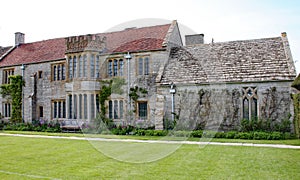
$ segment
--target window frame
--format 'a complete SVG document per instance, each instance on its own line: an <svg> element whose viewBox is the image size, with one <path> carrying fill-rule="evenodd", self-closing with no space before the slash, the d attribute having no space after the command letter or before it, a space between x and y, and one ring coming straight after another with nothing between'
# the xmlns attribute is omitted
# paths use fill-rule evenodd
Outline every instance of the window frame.
<svg viewBox="0 0 300 180"><path fill-rule="evenodd" d="M117 77L123 77L124 75L124 64L125 66L124 62L125 62L123 58L121 57L111 57L106 60L107 64L107 71L106 75L108 78Z"/></svg>
<svg viewBox="0 0 300 180"><path fill-rule="evenodd" d="M137 107L136 113L137 111L137 118L140 120L148 120L148 114L149 116L148 109L148 105L149 107L148 102L149 101L138 101L137 104L136 108ZM141 110L143 110L139 108L141 108L141 104L146 104L146 108L143 109L145 114L144 116L141 116Z"/></svg>
<svg viewBox="0 0 300 180"><path fill-rule="evenodd" d="M257 94L258 90L258 88L254 86L250 86L252 87L243 87L242 90L242 119L246 119L251 120L254 118L259 118L259 98ZM247 101L247 104L245 104L245 101ZM247 108L244 107L247 106ZM246 112L247 111L249 112Z"/></svg>
<svg viewBox="0 0 300 180"><path fill-rule="evenodd" d="M142 56L138 56L136 59L136 74L139 76L145 76L150 75L151 70L150 72L151 66L150 67L151 62L150 64L151 58L150 60L150 55L144 55Z"/></svg>
<svg viewBox="0 0 300 180"><path fill-rule="evenodd" d="M6 68L8 69L3 69L2 76L2 84L10 84L9 76L14 75L15 68Z"/></svg>
<svg viewBox="0 0 300 180"><path fill-rule="evenodd" d="M66 73L65 69L66 63L64 62L58 62L60 63L55 63L51 64L51 81L64 81L66 80L65 76L66 78ZM43 71L38 71L41 72Z"/></svg>

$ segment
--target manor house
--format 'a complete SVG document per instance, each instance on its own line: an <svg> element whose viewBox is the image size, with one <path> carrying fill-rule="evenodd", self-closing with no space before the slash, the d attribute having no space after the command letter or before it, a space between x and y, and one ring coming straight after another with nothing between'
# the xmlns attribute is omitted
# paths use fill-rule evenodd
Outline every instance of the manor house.
<svg viewBox="0 0 300 180"><path fill-rule="evenodd" d="M10 47L0 47L0 84L10 84L9 75L22 75L25 82L23 89L23 104L22 113L23 121L28 122L35 120L58 121L64 125L79 125L91 123L102 112L108 118L121 125L134 125L153 126L157 129L162 129L165 122L179 121L182 126L194 127L200 124L229 130L238 127L242 119L250 119L254 118L269 119L276 121L293 118L293 105L290 95L292 91L291 84L296 76L295 69L286 32L277 37L240 41L204 43L204 34L185 35L185 45L183 45L177 22L174 21L168 24L137 28L128 28L120 31L74 36L26 43L24 33L15 32L15 45ZM0 108L3 120L9 121L12 109L10 96L0 98ZM103 101L104 93L109 94ZM110 93L106 91L110 87Z"/></svg>

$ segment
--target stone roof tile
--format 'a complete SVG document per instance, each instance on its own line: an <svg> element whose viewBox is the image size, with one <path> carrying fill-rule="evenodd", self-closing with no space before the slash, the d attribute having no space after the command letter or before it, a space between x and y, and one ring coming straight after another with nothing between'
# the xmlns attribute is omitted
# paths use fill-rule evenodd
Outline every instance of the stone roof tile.
<svg viewBox="0 0 300 180"><path fill-rule="evenodd" d="M292 59L291 55L287 53L287 49L288 41L283 39L282 37L277 37L273 38L269 38L252 40L225 42L210 44L205 44L182 47L176 47L171 50L169 62L165 69L161 82L162 84L187 82L192 83L196 82L199 83L242 82L263 81L286 80L294 80L296 76L295 68ZM177 70L173 71L176 66Z"/></svg>

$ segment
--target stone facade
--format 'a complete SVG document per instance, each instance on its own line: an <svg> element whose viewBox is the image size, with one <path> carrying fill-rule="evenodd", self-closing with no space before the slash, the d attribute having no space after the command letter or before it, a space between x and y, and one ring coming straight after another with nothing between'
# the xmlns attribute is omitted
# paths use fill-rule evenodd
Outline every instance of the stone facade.
<svg viewBox="0 0 300 180"><path fill-rule="evenodd" d="M229 130L238 128L242 119L255 117L277 121L293 118L293 110L290 95L292 91L290 86L296 75L295 69L285 33L280 37L253 40L203 44L203 34L187 36L189 45L183 47L177 21L167 25L130 29L116 32L61 38L26 44L22 32L15 46L3 52L0 61L0 79L4 84L9 74L24 74L25 85L24 90L24 120L29 123L33 120L58 121L63 124L78 125L89 123L98 116L101 107L99 100L101 91L108 82L122 82L118 88L112 90L104 105L106 109L105 115L117 124L148 127L153 125L157 129L163 129L166 121L176 120L179 129L193 129L197 126L202 125L209 129L216 129ZM7 109L10 98L0 98L2 113L7 115L3 120L9 120ZM171 84L175 86L176 93L172 96L170 89ZM174 97L174 110L172 113L172 97ZM25 70L20 69L24 64Z"/></svg>

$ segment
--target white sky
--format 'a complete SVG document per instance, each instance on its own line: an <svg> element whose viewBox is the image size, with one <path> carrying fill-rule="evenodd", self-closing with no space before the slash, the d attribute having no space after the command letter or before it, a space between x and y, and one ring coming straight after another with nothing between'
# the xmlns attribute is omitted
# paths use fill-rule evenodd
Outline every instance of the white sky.
<svg viewBox="0 0 300 180"><path fill-rule="evenodd" d="M170 20L177 20L180 25L185 25L196 33L205 33L205 42L210 42L213 37L215 42L250 39L281 36L281 32L287 32L298 74L300 71L300 1L294 0L183 0L179 1L173 0L149 0L147 1L137 0L33 0L6 0L1 2L0 17L0 46L14 45L14 32L25 32L25 42L31 42L54 38L85 34L99 33L109 30L117 25L130 21L147 18L156 18L159 24L159 19Z"/></svg>

